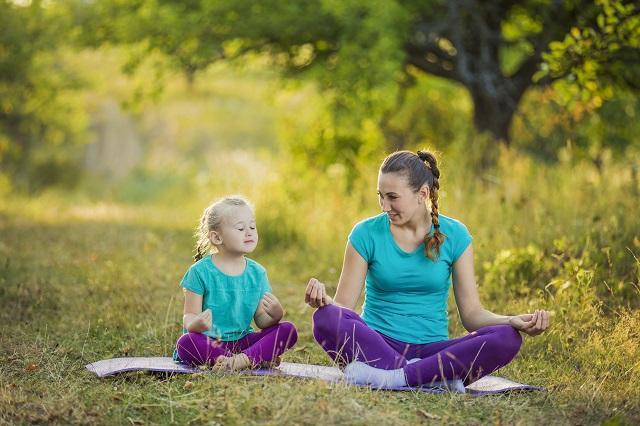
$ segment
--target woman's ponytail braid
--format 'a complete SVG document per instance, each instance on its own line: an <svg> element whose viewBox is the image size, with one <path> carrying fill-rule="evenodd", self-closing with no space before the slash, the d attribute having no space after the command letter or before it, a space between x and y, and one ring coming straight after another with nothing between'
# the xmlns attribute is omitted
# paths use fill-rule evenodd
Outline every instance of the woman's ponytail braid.
<svg viewBox="0 0 640 426"><path fill-rule="evenodd" d="M439 181L440 173L435 156L431 153L426 151L419 151L416 153L408 151L396 151L385 158L380 168L380 173L398 173L404 175L407 179L409 187L415 192L418 192L425 184L428 188L431 207L431 216L434 232L427 232L424 239L425 243L425 255L433 261L437 260L440 252L440 248L447 236L440 231L439 216L438 191L440 187Z"/></svg>
<svg viewBox="0 0 640 426"><path fill-rule="evenodd" d="M435 156L428 152L422 151L418 151L418 155L422 161L424 161L434 177L429 189L429 196L431 204L431 209L430 213L434 229L434 233L428 233L425 237L426 255L433 260L439 256L440 247L444 241L445 235L440 231L439 216L438 191L440 187L439 182L440 173Z"/></svg>

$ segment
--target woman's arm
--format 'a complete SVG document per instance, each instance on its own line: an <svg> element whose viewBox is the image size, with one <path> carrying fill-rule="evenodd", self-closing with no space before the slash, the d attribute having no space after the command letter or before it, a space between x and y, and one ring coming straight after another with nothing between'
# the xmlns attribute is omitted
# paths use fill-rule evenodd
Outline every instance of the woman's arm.
<svg viewBox="0 0 640 426"><path fill-rule="evenodd" d="M260 301L257 309L254 315L254 320L258 328L263 329L276 324L282 319L284 312L282 306L276 297L270 293L266 293Z"/></svg>
<svg viewBox="0 0 640 426"><path fill-rule="evenodd" d="M345 251L342 269L334 299L334 303L352 310L354 309L362 291L364 284L368 268L368 264L348 241Z"/></svg>
<svg viewBox="0 0 640 426"><path fill-rule="evenodd" d="M208 309L203 312L202 307L203 296L186 289L184 289L185 301L184 305L183 326L189 332L193 332L200 333L210 329L212 325L212 315L211 310Z"/></svg>
<svg viewBox="0 0 640 426"><path fill-rule="evenodd" d="M453 279L454 293L458 309L463 325L467 331L471 332L486 326L504 324L509 324L509 317L495 314L483 308L480 301L475 279L473 257L473 249L471 243L453 265Z"/></svg>
<svg viewBox="0 0 640 426"><path fill-rule="evenodd" d="M309 282L305 296L305 302L314 308L333 303L353 310L355 307L363 288L368 268L368 264L348 241L345 251L342 270L334 299L326 295L325 285L313 277Z"/></svg>
<svg viewBox="0 0 640 426"><path fill-rule="evenodd" d="M474 271L473 250L471 243L453 265L453 275L454 293L457 305L463 325L467 331L472 332L480 328L493 325L510 325L531 335L541 334L549 325L549 316L545 310L537 311L533 314L528 314L513 316L498 315L483 308L480 301L477 289Z"/></svg>

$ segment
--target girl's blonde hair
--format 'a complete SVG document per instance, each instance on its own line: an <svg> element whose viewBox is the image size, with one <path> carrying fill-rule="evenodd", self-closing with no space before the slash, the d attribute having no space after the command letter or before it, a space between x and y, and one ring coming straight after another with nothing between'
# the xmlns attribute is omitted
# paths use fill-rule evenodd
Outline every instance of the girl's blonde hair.
<svg viewBox="0 0 640 426"><path fill-rule="evenodd" d="M198 261L211 251L216 251L215 247L212 243L209 236L211 231L218 230L223 221L227 216L232 208L246 206L252 208L251 204L243 196L231 196L217 200L204 209L198 226L195 233L196 241L194 261Z"/></svg>

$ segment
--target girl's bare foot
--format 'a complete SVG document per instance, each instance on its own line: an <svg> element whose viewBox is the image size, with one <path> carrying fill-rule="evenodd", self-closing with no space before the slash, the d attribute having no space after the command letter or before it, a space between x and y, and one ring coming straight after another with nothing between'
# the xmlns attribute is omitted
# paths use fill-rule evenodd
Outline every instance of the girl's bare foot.
<svg viewBox="0 0 640 426"><path fill-rule="evenodd" d="M252 368L252 363L245 353L239 353L231 356L221 356L217 358L213 368L218 369L233 371L244 370L242 369Z"/></svg>

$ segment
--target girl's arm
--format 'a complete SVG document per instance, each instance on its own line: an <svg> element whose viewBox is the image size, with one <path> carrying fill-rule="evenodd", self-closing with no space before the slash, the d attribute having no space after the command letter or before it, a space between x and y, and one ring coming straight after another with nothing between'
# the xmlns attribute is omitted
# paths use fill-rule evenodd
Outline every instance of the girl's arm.
<svg viewBox="0 0 640 426"><path fill-rule="evenodd" d="M368 268L368 264L362 257L353 247L348 241L345 251L343 265L334 300L326 294L325 285L313 277L309 282L305 295L305 302L314 307L318 307L333 303L353 310L355 307L363 288Z"/></svg>
<svg viewBox="0 0 640 426"><path fill-rule="evenodd" d="M266 293L260 301L257 309L254 315L254 320L258 328L263 329L276 324L282 319L284 312L282 306L276 297L270 293Z"/></svg>
<svg viewBox="0 0 640 426"><path fill-rule="evenodd" d="M203 296L186 289L184 289L185 301L184 305L183 326L189 332L201 333L211 328L212 324L212 315L211 310L208 309L203 312L202 307Z"/></svg>
<svg viewBox="0 0 640 426"><path fill-rule="evenodd" d="M541 334L549 325L549 315L545 310L537 311L533 314L528 314L513 316L498 315L487 310L482 307L478 294L474 272L473 253L472 244L464 252L453 265L453 275L454 293L457 305L463 325L467 331L472 332L480 328L493 325L510 325L530 335Z"/></svg>

